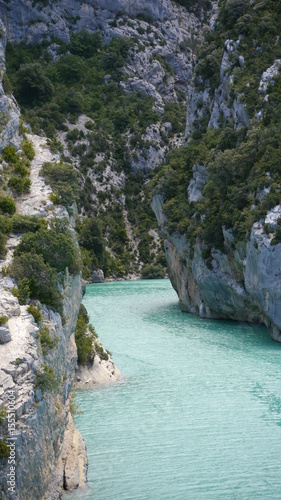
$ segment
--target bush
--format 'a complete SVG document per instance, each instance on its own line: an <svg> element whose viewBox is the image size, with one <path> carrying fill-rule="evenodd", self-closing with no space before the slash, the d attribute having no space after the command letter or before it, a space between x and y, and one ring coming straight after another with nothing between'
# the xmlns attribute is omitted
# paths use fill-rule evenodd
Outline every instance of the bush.
<svg viewBox="0 0 281 500"><path fill-rule="evenodd" d="M20 215L14 215L12 219L12 229L13 233L18 234L24 233L27 232L34 232L38 231L41 227L46 227L47 223L46 220L36 216Z"/></svg>
<svg viewBox="0 0 281 500"><path fill-rule="evenodd" d="M22 102L31 106L32 104L37 103L45 102L51 99L54 92L54 88L49 78L45 74L42 66L38 63L28 63L22 65L19 69L17 76L17 91Z"/></svg>
<svg viewBox="0 0 281 500"><path fill-rule="evenodd" d="M29 252L16 255L11 266L11 275L18 280L18 292L20 295L22 301L26 301L27 298L37 299L61 313L62 313L62 297L59 288L59 283L56 271L49 264L45 262L42 255Z"/></svg>
<svg viewBox="0 0 281 500"><path fill-rule="evenodd" d="M93 328L89 323L89 317L85 308L82 303L79 310L75 332L75 340L77 348L78 360L78 364L83 365L89 364L93 364L95 352L95 346L94 341L97 336Z"/></svg>
<svg viewBox="0 0 281 500"><path fill-rule="evenodd" d="M0 315L0 325L3 325L7 323L8 319L6 316L2 315Z"/></svg>
<svg viewBox="0 0 281 500"><path fill-rule="evenodd" d="M11 176L8 183L8 186L14 191L18 194L28 193L30 190L31 183L30 179L16 176Z"/></svg>
<svg viewBox="0 0 281 500"><path fill-rule="evenodd" d="M58 338L57 337L53 338L51 337L49 328L47 326L43 326L39 333L37 334L36 338L40 339L42 350L44 357L48 352L49 350L53 349L57 346L58 342Z"/></svg>
<svg viewBox="0 0 281 500"><path fill-rule="evenodd" d="M157 265L152 264L145 266L142 269L141 274L143 279L157 279L164 278L165 276L165 272L162 266L161 265Z"/></svg>
<svg viewBox="0 0 281 500"><path fill-rule="evenodd" d="M95 342L95 350L100 358L102 360L103 360L107 361L109 358L109 356L107 352L99 342Z"/></svg>
<svg viewBox="0 0 281 500"><path fill-rule="evenodd" d="M35 233L30 233L24 234L19 245L18 246L15 251L15 255L19 256L25 253L34 253L38 255L42 255L44 262L59 272L65 272L66 268L75 275L80 271L80 259L78 251L73 241L72 235L65 224L59 220L53 220L50 229L41 228Z"/></svg>
<svg viewBox="0 0 281 500"><path fill-rule="evenodd" d="M45 163L42 168L41 173L45 178L46 182L50 185L55 195L60 197L60 203L66 206L70 206L78 197L79 192L78 179L77 171L73 167L72 165L60 162L62 163Z"/></svg>
<svg viewBox="0 0 281 500"><path fill-rule="evenodd" d="M7 236L1 232L0 233L0 258L4 258L6 254L7 249L6 251Z"/></svg>
<svg viewBox="0 0 281 500"><path fill-rule="evenodd" d="M0 211L5 214L9 214L11 215L15 213L16 211L16 205L13 199L9 197L5 196L1 196L3 197L0 197Z"/></svg>
<svg viewBox="0 0 281 500"><path fill-rule="evenodd" d="M10 447L8 447L7 443L2 439L0 439L0 460L2 460L9 457L10 453Z"/></svg>
<svg viewBox="0 0 281 500"><path fill-rule="evenodd" d="M24 153L30 161L35 157L35 151L32 142L26 139L21 142L21 149L22 149Z"/></svg>
<svg viewBox="0 0 281 500"><path fill-rule="evenodd" d="M18 157L16 153L16 148L13 146L8 145L3 149L2 156L4 161L11 164L16 164L18 160Z"/></svg>
<svg viewBox="0 0 281 500"><path fill-rule="evenodd" d="M42 315L40 311L40 308L35 306L31 304L30 304L27 310L33 316L36 323L38 323L43 320Z"/></svg>
<svg viewBox="0 0 281 500"><path fill-rule="evenodd" d="M35 375L36 375L35 383L34 385L35 389L40 389L44 394L44 392L48 391L52 392L56 390L58 386L58 382L54 372L53 368L47 365L43 364L42 363L41 369L37 371Z"/></svg>

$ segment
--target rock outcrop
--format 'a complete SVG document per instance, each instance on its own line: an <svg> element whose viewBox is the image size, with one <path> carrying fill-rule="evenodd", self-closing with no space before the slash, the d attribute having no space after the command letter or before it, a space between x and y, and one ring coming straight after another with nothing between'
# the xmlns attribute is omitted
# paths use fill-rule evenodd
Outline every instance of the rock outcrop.
<svg viewBox="0 0 281 500"><path fill-rule="evenodd" d="M170 235L165 228L166 217L162 209L162 201L160 196L156 195L153 200L152 207L157 217L161 233L164 238L164 247L167 259L169 275L171 282L179 297L179 303L182 310L196 314L202 318L214 318L263 323L267 326L273 340L281 342L281 315L279 306L281 297L281 244L271 245L274 234L265 232L263 224L259 222L254 224L252 230L250 238L247 244L234 244L231 232L224 231L225 246L229 249L225 254L217 250L212 250L210 257L207 261L202 257L202 247L198 242L192 253L185 236ZM281 207L277 206L267 214L266 222L273 230L281 213Z"/></svg>
<svg viewBox="0 0 281 500"><path fill-rule="evenodd" d="M19 146L19 135L18 131L19 125L19 119L20 111L13 97L14 96L6 96L3 86L3 81L6 69L5 64L6 31L5 27L0 18L0 152L8 143L17 147Z"/></svg>
<svg viewBox="0 0 281 500"><path fill-rule="evenodd" d="M135 46L130 52L126 65L126 75L120 86L130 92L142 92L153 98L155 110L160 117L160 121L146 130L142 137L142 143L148 146L130 148L130 157L134 158L132 165L134 170L141 169L146 170L155 168L162 163L169 148L168 136L172 136L171 123L161 123L161 117L164 112L165 104L184 99L184 104L188 85L191 79L195 45L200 42L202 30L202 21L193 13L189 12L183 7L169 0L137 2L130 0L107 1L99 0L82 2L78 0L45 3L28 0L10 0L9 4L0 4L0 14L7 28L8 39L13 42L24 40L33 43L41 42L44 38L57 37L69 43L71 34L86 29L91 32L99 30L106 44L114 37L130 38L135 41ZM48 50L55 61L60 57L56 50L56 44L51 44ZM183 140L183 134L176 139L181 144ZM128 134L127 141L129 146L132 137Z"/></svg>
<svg viewBox="0 0 281 500"><path fill-rule="evenodd" d="M82 283L80 275L74 276L67 275L64 281L63 294L63 313L65 320L63 324L60 315L48 309L44 306L41 311L44 323L49 329L51 336L56 339L56 347L43 356L38 335L39 329L32 316L27 310L27 306L21 305L11 292L16 283L10 277L0 274L0 315L6 316L9 336L8 342L0 345L0 408L9 410L11 391L13 391L13 406L15 410L16 426L13 436L15 443L17 460L15 493L9 491L8 479L9 463L3 462L1 466L1 499L16 498L26 499L33 498L59 499L64 489L76 488L86 481L87 459L85 443L73 424L69 409L70 403L70 392L73 384L77 359L77 352L74 337L77 316L82 298ZM17 204L18 212L22 214L65 218L71 228L68 212L62 207L54 208L47 198L51 191L44 185L44 181L39 175L42 162L52 159L53 155L48 149L44 138L29 136L34 144L36 154L31 166L31 190L30 197L23 197ZM50 367L57 385L56 389L45 394L43 389L37 387L38 378L47 377L46 366ZM9 247L8 260L1 262L1 270L10 262L14 250L20 239L11 237L8 242Z"/></svg>

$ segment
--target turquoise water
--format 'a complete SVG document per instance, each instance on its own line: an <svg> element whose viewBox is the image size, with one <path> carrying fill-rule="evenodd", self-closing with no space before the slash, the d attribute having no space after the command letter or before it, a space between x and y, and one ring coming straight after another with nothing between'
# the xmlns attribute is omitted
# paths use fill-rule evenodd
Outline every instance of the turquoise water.
<svg viewBox="0 0 281 500"><path fill-rule="evenodd" d="M202 320L192 315L181 313L177 304L177 297L168 280L120 282L88 286L84 302L92 321L104 344L113 354L114 359L124 377L121 383L78 392L77 401L85 414L76 416L76 424L86 441L89 460L88 484L85 489L70 495L71 499L112 500L139 500L281 499L281 374L280 367L281 345L272 342L265 328L231 322Z"/></svg>

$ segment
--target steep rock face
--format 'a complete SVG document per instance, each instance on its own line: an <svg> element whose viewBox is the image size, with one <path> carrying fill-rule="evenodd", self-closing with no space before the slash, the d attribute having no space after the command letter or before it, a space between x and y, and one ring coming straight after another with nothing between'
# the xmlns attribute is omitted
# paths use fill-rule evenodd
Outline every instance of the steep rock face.
<svg viewBox="0 0 281 500"><path fill-rule="evenodd" d="M164 246L168 264L169 275L171 282L179 297L180 308L184 311L194 313L203 318L216 318L263 323L268 327L273 340L281 342L281 320L280 309L281 287L280 283L281 269L281 244L271 245L273 233L266 234L263 227L262 223L255 223L252 229L251 236L246 246L239 244L235 248L231 243L231 234L224 232L225 242L229 250L227 254L213 249L210 258L207 263L202 257L202 249L198 242L192 254L185 236L170 235L165 229L165 215L161 209L162 203L161 198L158 194L153 200L152 207L157 217L161 232L165 239ZM281 210L279 205L267 214L266 221L276 225Z"/></svg>
<svg viewBox="0 0 281 500"><path fill-rule="evenodd" d="M194 129L194 125L197 121L206 117L207 110L209 120L208 127L219 128L220 124L229 121L233 122L237 128L243 126L247 127L249 124L249 119L244 102L238 97L231 99L231 91L233 84L233 76L231 73L231 57L237 56L241 67L244 63L243 57L239 55L239 40L235 41L231 40L225 40L224 49L220 67L220 84L215 90L213 96L209 87L205 87L204 90L198 90L193 81L188 90L187 120L186 125L186 137L190 136Z"/></svg>
<svg viewBox="0 0 281 500"><path fill-rule="evenodd" d="M19 134L18 132L20 111L13 97L5 95L3 84L3 79L5 72L5 58L6 36L6 30L0 18L0 151L4 148L7 143L11 144L18 147L19 143Z"/></svg>
<svg viewBox="0 0 281 500"><path fill-rule="evenodd" d="M62 289L64 324L59 314L49 310L44 306L41 311L44 323L49 329L51 336L56 339L56 346L43 356L38 335L39 330L26 306L19 305L11 290L16 284L12 279L4 275L1 271L11 260L13 252L20 239L12 236L8 242L9 251L6 260L0 263L0 313L8 318L7 326L10 337L10 341L0 345L1 366L0 371L0 408L9 409L9 400L12 389L16 421L16 430L12 437L15 439L17 463L15 493L9 491L7 481L9 470L9 464L3 461L1 467L0 491L2 499L17 498L25 499L34 498L57 499L61 497L62 490L76 488L86 481L87 459L85 443L73 424L70 412L70 391L73 384L77 362L77 352L74 337L77 316L82 298L82 283L80 275L74 276L66 275ZM30 196L23 197L17 204L18 213L67 219L74 238L74 232L66 209L62 207L54 207L48 201L49 189L44 186L44 180L38 175L43 162L53 159L53 155L48 149L44 138L28 136L33 140L36 154L31 166L31 189ZM51 368L57 384L56 389L46 392L38 387L37 382L46 369L46 365Z"/></svg>
<svg viewBox="0 0 281 500"><path fill-rule="evenodd" d="M129 92L142 92L152 97L155 103L154 107L160 118L160 122L146 130L142 137L142 142L148 145L145 149L136 147L130 151L133 169L153 169L162 163L169 148L167 139L170 133L171 123L161 123L161 116L164 112L165 104L184 99L192 75L193 53L194 47L201 40L202 21L183 7L168 0L146 1L119 0L110 2L102 0L82 2L78 0L44 3L27 0L12 0L7 4L0 5L0 14L7 28L8 39L13 42L26 41L36 43L47 37L55 36L68 42L72 33L85 29L92 33L99 30L106 43L113 37L131 37L138 41L127 60L125 81L120 81L120 86ZM48 50L56 61L60 56L56 51L56 43ZM177 142L182 143L182 133ZM128 135L128 145L132 136Z"/></svg>

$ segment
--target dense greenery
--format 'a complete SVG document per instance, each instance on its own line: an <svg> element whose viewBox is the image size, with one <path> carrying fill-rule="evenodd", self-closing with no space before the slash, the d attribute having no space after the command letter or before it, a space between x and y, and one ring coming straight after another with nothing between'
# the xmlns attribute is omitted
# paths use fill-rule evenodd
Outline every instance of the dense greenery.
<svg viewBox="0 0 281 500"><path fill-rule="evenodd" d="M20 221L24 220L18 218L16 223L16 204L14 198L29 191L30 187L29 171L30 163L34 156L34 150L31 142L24 138L21 143L21 149L18 153L15 147L8 145L2 150L2 161L6 167L1 175L0 192L0 258L4 257L6 253L6 244L8 236L11 232L18 232Z"/></svg>
<svg viewBox="0 0 281 500"><path fill-rule="evenodd" d="M55 196L52 198L53 202L57 204L61 204L68 207L73 204L73 202L78 200L79 187L78 182L78 176L77 172L71 164L63 163L62 161L59 163L45 163L42 168L41 174L45 177L46 182L52 187L53 192Z"/></svg>
<svg viewBox="0 0 281 500"><path fill-rule="evenodd" d="M236 242L244 241L254 222L264 218L267 211L281 202L281 131L281 76L277 75L274 84L269 86L266 100L258 89L262 74L276 59L281 57L281 42L277 35L281 17L280 3L267 0L254 4L238 0L221 0L216 33L208 32L199 53L199 62L196 69L198 89L210 86L212 92L220 82L220 66L225 39L237 40L242 34L237 50L233 52L231 71L234 76L231 94L233 98L244 99L248 113L252 119L249 129L243 128L235 129L234 123L223 123L219 129L207 129L208 115L206 110L206 120L196 124L188 146L169 153L167 165L160 168L153 183L163 195L168 230L185 234L192 247L198 238L206 245L204 254L207 259L212 247L224 250L223 228L232 230ZM205 165L207 170L207 182L203 191L203 199L195 203L187 203L187 189L192 176L192 169L195 164ZM245 57L245 64L241 66L238 62L238 53ZM260 120L254 117L262 109L262 116ZM277 236L272 243L279 241Z"/></svg>
<svg viewBox="0 0 281 500"><path fill-rule="evenodd" d="M14 291L21 303L25 303L28 298L37 299L62 313L62 301L60 289L63 284L63 277L67 268L71 274L77 274L80 269L80 257L72 235L64 221L54 219L51 223L49 229L42 227L34 233L29 232L24 234L14 254L15 256L10 271L12 275L18 280L18 289Z"/></svg>
<svg viewBox="0 0 281 500"><path fill-rule="evenodd" d="M52 367L45 364L42 364L40 369L36 373L36 378L34 386L35 388L40 390L44 393L48 391L52 392L56 390L58 386L58 381L55 374L54 370Z"/></svg>
<svg viewBox="0 0 281 500"><path fill-rule="evenodd" d="M75 331L75 340L77 348L78 358L78 362L80 365L93 364L96 352L102 360L108 360L108 353L102 346L97 339L97 335L93 327L89 322L89 317L85 308L82 304L81 304L77 320L77 323Z"/></svg>
<svg viewBox="0 0 281 500"><path fill-rule="evenodd" d="M71 165L71 159L63 154L61 162L44 164L42 172L53 190L52 201L70 207L74 200L84 216L79 229L84 268L84 277L88 278L96 267L101 267L106 275L112 274L118 276L139 271L139 261L156 264L157 248L153 248L154 242L148 231L156 226L143 185L149 173L133 174L131 170L131 160L137 161L137 150L146 154L146 149L150 145L141 137L149 125L171 121L173 130L170 134L184 132L185 110L182 103L166 103L162 117L155 111L153 98L143 93L125 91L120 83L128 78L124 68L126 62L139 48L139 41L136 37L126 38L113 38L109 44L104 44L99 33L91 34L85 31L73 35L68 45L57 39L58 57L53 61L48 48L50 41L44 41L41 45L15 44L8 43L6 54L9 85L19 102L24 117L35 133L42 134L42 129L49 139L51 147L63 151L62 145L57 141L57 131L66 132L67 150L77 161L75 168ZM88 232L93 217L103 232L100 241L103 248L102 253L85 242L84 232ZM127 177L124 187L116 188L111 187L105 172L108 167L119 175L124 171ZM125 210L132 228L138 249L128 240ZM88 118L84 129L73 128L73 124L83 112ZM155 55L167 73L172 71L168 64L159 56ZM168 136L162 135L162 146L168 143ZM125 193L126 207L119 201ZM102 189L96 189L95 180L102 185ZM178 92L180 101L186 98ZM96 162L97 155L101 155L100 161ZM104 250L106 245L110 252Z"/></svg>

